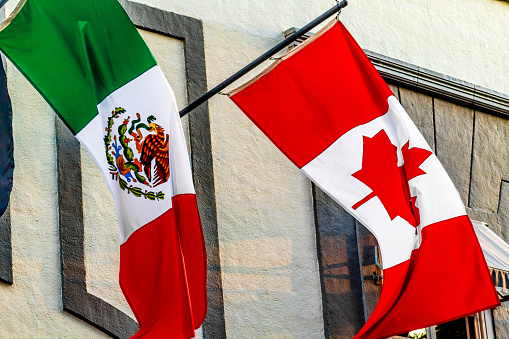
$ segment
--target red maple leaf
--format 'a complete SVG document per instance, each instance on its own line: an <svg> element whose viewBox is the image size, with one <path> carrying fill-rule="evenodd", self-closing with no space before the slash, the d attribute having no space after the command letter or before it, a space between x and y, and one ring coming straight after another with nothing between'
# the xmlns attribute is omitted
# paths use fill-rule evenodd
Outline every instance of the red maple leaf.
<svg viewBox="0 0 509 339"><path fill-rule="evenodd" d="M411 197L408 185L409 180L426 173L418 167L433 153L426 150L418 148L409 149L408 141L403 147L402 152L404 162L404 166L398 166L397 147L392 144L385 131L382 130L371 138L367 137L363 137L363 156L362 169L351 175L372 189L372 193L367 196L352 206L354 210L358 208L369 200L376 196L378 197L392 220L399 216L415 227L420 223L417 206L416 208L415 204L416 197Z"/></svg>
<svg viewBox="0 0 509 339"><path fill-rule="evenodd" d="M433 153L429 151L424 149L414 147L414 148L409 149L409 141L401 148L404 161L404 168L407 180L409 181L414 178L421 175L426 174L423 170L418 167Z"/></svg>

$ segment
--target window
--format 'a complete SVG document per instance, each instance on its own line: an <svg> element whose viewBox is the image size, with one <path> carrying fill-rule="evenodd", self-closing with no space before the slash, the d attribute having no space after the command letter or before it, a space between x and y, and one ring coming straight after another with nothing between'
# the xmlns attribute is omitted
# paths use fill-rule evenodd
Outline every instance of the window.
<svg viewBox="0 0 509 339"><path fill-rule="evenodd" d="M492 312L490 309L479 313L439 325L421 330L417 330L400 336L393 337L394 339L399 338L412 338L443 339L495 339Z"/></svg>

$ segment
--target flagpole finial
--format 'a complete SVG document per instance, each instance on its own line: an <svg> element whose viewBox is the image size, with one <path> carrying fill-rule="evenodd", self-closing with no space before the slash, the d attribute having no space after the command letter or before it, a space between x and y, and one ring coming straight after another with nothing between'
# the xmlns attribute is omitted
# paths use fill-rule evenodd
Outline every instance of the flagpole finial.
<svg viewBox="0 0 509 339"><path fill-rule="evenodd" d="M336 0L337 6L336 22L337 21L339 21L339 17L341 13L342 9L343 8L347 6L348 4L347 0L344 0L340 2L339 0Z"/></svg>
<svg viewBox="0 0 509 339"><path fill-rule="evenodd" d="M343 1L336 0L338 9L338 11L342 11L340 10L348 5L348 1L346 0L341 0Z"/></svg>

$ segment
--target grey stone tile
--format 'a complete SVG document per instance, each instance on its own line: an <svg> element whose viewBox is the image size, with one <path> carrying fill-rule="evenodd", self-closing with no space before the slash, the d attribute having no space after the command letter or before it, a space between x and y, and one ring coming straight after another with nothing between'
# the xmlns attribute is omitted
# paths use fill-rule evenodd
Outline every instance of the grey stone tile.
<svg viewBox="0 0 509 339"><path fill-rule="evenodd" d="M436 137L436 154L454 183L459 192L464 204L468 205L468 199L470 176L472 145L474 111L468 108L447 102L436 98L434 103L435 115Z"/></svg>
<svg viewBox="0 0 509 339"><path fill-rule="evenodd" d="M406 89L400 87L400 101L403 106L432 149L435 150L434 139L434 132L433 109L433 101L432 97Z"/></svg>
<svg viewBox="0 0 509 339"><path fill-rule="evenodd" d="M475 122L472 174L470 194L470 207L481 209L494 213L498 213L499 205L501 181L509 179L509 122L505 119L482 113L476 111Z"/></svg>
<svg viewBox="0 0 509 339"><path fill-rule="evenodd" d="M399 93L398 86L390 84L388 84L388 86L391 90L397 99L399 100Z"/></svg>

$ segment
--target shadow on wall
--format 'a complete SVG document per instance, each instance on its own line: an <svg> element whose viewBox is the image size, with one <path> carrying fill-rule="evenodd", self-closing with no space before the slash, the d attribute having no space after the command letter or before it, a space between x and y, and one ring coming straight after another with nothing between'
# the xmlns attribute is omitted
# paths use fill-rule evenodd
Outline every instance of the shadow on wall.
<svg viewBox="0 0 509 339"><path fill-rule="evenodd" d="M250 295L249 298L256 296L261 297L271 292L293 292L291 276L292 255L293 251L292 241L291 237L272 237L274 238L254 239L224 243L222 249L225 270L224 276L230 280L239 284L229 285L229 293L238 294L233 302L242 302L246 293ZM256 256L252 255L256 252Z"/></svg>
<svg viewBox="0 0 509 339"><path fill-rule="evenodd" d="M351 338L360 330L378 302L382 286L377 285L373 279L373 274L382 275L375 263L376 239L366 228L359 223L347 212L318 188L315 187L315 210L318 244L319 258L321 266L324 312L324 319L326 323L326 338L343 339Z"/></svg>
<svg viewBox="0 0 509 339"><path fill-rule="evenodd" d="M287 234L222 242L221 251L226 324L231 324L227 334L232 337L253 338L323 338L323 327L319 278L316 259L316 249L313 242L312 228L300 233L295 226L294 232L282 231Z"/></svg>
<svg viewBox="0 0 509 339"><path fill-rule="evenodd" d="M373 279L373 274L382 275L375 263L376 240L370 232L324 193L316 188L314 193L318 256L322 283L321 290L317 283L318 275L311 267L305 267L303 257L314 256L314 248L301 249L302 241L298 234L223 242L221 248L222 267L227 323L234 324L234 331L240 331L243 336L262 337L270 337L323 338L320 327L313 329L308 325L322 325L321 303L323 308L323 315L326 338L343 339L350 339L360 330L378 302L381 288Z"/></svg>
<svg viewBox="0 0 509 339"><path fill-rule="evenodd" d="M270 337L276 335L290 335L295 332L293 328L294 319L285 320L286 317L292 317L296 314L289 314L289 305L295 304L295 294L299 293L292 280L294 267L292 262L293 246L291 237L270 237L272 238L251 239L222 243L221 256L223 260L223 284L225 300L227 322L234 324L234 331L239 331L243 336L262 337Z"/></svg>

